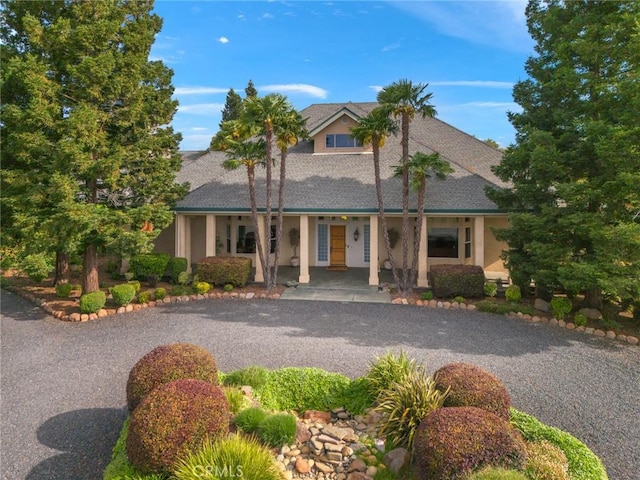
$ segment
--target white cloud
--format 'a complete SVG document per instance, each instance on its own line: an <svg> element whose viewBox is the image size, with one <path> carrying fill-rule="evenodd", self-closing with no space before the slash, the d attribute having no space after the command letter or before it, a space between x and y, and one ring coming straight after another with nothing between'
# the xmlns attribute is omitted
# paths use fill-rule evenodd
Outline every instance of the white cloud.
<svg viewBox="0 0 640 480"><path fill-rule="evenodd" d="M209 128L205 127L193 127L192 126L191 131L196 132L205 132L210 130Z"/></svg>
<svg viewBox="0 0 640 480"><path fill-rule="evenodd" d="M498 88L510 89L513 88L514 84L513 82L496 81L490 81L476 80L466 81L438 81L428 82L430 86L450 86L473 87Z"/></svg>
<svg viewBox="0 0 640 480"><path fill-rule="evenodd" d="M210 143L211 139L213 135L201 134L195 134L191 135L184 135L180 146L180 151L197 151L206 150Z"/></svg>
<svg viewBox="0 0 640 480"><path fill-rule="evenodd" d="M246 18L244 14L240 14L236 17L241 20L245 20Z"/></svg>
<svg viewBox="0 0 640 480"><path fill-rule="evenodd" d="M400 9L429 23L446 35L507 50L531 52L533 43L527 31L525 14L526 0L511 0L509 1L472 1L460 2L456 1L446 2L431 1L427 2L390 2L390 5Z"/></svg>
<svg viewBox="0 0 640 480"><path fill-rule="evenodd" d="M398 42L392 44L384 46L382 49L383 52L391 51L399 48L400 47L400 43Z"/></svg>
<svg viewBox="0 0 640 480"><path fill-rule="evenodd" d="M271 14L269 13L265 13L260 17L263 19L272 19L275 17Z"/></svg>
<svg viewBox="0 0 640 480"><path fill-rule="evenodd" d="M212 116L220 113L220 111L224 108L224 104L220 103L200 103L202 104L182 105L178 106L178 113L185 114L189 114L207 116Z"/></svg>
<svg viewBox="0 0 640 480"><path fill-rule="evenodd" d="M305 84L276 84L272 85L267 85L258 87L259 91L284 93L303 94L318 98L326 98L329 93L325 90L316 86Z"/></svg>
<svg viewBox="0 0 640 480"><path fill-rule="evenodd" d="M220 37L219 37L217 41L220 43L225 44L227 44L229 41L228 37L222 36Z"/></svg>
<svg viewBox="0 0 640 480"><path fill-rule="evenodd" d="M174 93L176 95L193 95L216 94L226 93L230 90L228 88L210 87L176 87Z"/></svg>
<svg viewBox="0 0 640 480"><path fill-rule="evenodd" d="M371 86L367 87L377 93L381 91L384 87L382 86L376 85Z"/></svg>

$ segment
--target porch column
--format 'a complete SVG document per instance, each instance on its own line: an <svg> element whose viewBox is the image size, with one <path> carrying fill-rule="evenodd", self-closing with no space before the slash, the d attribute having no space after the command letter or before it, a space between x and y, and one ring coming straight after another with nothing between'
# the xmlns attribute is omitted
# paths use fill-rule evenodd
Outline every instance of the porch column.
<svg viewBox="0 0 640 480"><path fill-rule="evenodd" d="M179 213L174 216L174 257L183 257L182 247L184 243L184 227L183 216Z"/></svg>
<svg viewBox="0 0 640 480"><path fill-rule="evenodd" d="M418 266L417 287L424 288L428 287L428 225L427 216L423 216L422 229L420 233L420 246L418 261Z"/></svg>
<svg viewBox="0 0 640 480"><path fill-rule="evenodd" d="M187 272L192 274L192 270L191 245L191 216L184 216L184 243L183 245L184 255L187 259Z"/></svg>
<svg viewBox="0 0 640 480"><path fill-rule="evenodd" d="M484 269L485 259L485 248L484 233L485 227L484 216L478 216L474 218L474 232L473 236L474 252L474 264L480 266Z"/></svg>
<svg viewBox="0 0 640 480"><path fill-rule="evenodd" d="M309 262L309 220L308 215L300 215L300 244L299 246L300 250L299 283L310 283Z"/></svg>
<svg viewBox="0 0 640 480"><path fill-rule="evenodd" d="M371 215L369 219L370 220L369 243L370 254L369 279L369 285L375 286L379 285L379 257L378 259L379 251L379 238L378 215Z"/></svg>
<svg viewBox="0 0 640 480"><path fill-rule="evenodd" d="M206 214L206 245L205 256L210 257L216 255L216 219L214 214Z"/></svg>
<svg viewBox="0 0 640 480"><path fill-rule="evenodd" d="M254 281L257 283L264 283L264 277L260 257L256 246L255 259L255 269L256 271ZM264 238L263 234L265 229L264 219L264 215L258 215L258 227L259 231L255 233L256 242L258 241L262 241ZM265 256L270 254L270 245L263 245L264 252Z"/></svg>

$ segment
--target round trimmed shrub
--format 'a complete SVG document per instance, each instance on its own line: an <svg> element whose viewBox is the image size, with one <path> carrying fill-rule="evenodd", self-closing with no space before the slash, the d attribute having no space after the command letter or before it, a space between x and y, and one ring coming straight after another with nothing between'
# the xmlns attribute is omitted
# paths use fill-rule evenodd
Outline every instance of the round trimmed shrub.
<svg viewBox="0 0 640 480"><path fill-rule="evenodd" d="M211 285L207 282L194 282L193 286L198 294L203 295L207 293L211 288Z"/></svg>
<svg viewBox="0 0 640 480"><path fill-rule="evenodd" d="M100 311L106 303L106 294L102 291L97 291L85 294L80 297L79 305L81 313L96 313Z"/></svg>
<svg viewBox="0 0 640 480"><path fill-rule="evenodd" d="M144 473L169 472L178 459L196 451L208 437L213 440L222 438L228 434L230 417L229 405L222 389L205 381L193 379L180 379L159 386L145 397L131 415L126 445L127 456L131 464Z"/></svg>
<svg viewBox="0 0 640 480"><path fill-rule="evenodd" d="M471 406L481 408L495 414L505 420L509 420L510 395L501 381L494 375L476 365L465 363L453 363L444 366L434 373L437 389L444 392L449 388L449 393L444 403L444 407L458 407Z"/></svg>
<svg viewBox="0 0 640 480"><path fill-rule="evenodd" d="M267 415L260 424L258 430L259 438L272 447L279 447L285 445L289 445L294 442L296 431L296 419L293 415L285 413L276 413L278 414Z"/></svg>
<svg viewBox="0 0 640 480"><path fill-rule="evenodd" d="M522 295L521 290L519 286L514 284L515 285L511 285L506 289L505 293L505 297L508 302L513 303L517 303L521 301Z"/></svg>
<svg viewBox="0 0 640 480"><path fill-rule="evenodd" d="M161 300L165 298L166 296L166 289L162 287L157 287L154 292L154 296L155 300Z"/></svg>
<svg viewBox="0 0 640 480"><path fill-rule="evenodd" d="M528 458L526 463L525 472L527 476L531 480L570 480L569 471L569 466L567 458L563 451L557 446L546 440L527 443L527 448Z"/></svg>
<svg viewBox="0 0 640 480"><path fill-rule="evenodd" d="M179 379L199 379L214 385L218 384L217 364L213 356L205 349L196 345L185 343L175 343L157 347L141 358L134 366L130 372L126 386L128 408L131 413L146 395L150 393L153 389L165 383Z"/></svg>
<svg viewBox="0 0 640 480"><path fill-rule="evenodd" d="M134 285L128 283L114 286L110 290L113 299L118 306L124 306L128 305L132 301L136 294L136 290Z"/></svg>
<svg viewBox="0 0 640 480"><path fill-rule="evenodd" d="M67 298L70 296L72 289L73 291L73 287L71 284L67 283L62 283L64 284L58 284L55 286L56 296L59 298Z"/></svg>
<svg viewBox="0 0 640 480"><path fill-rule="evenodd" d="M149 303L150 300L151 302L152 295L151 291L146 291L140 292L138 295L138 301L140 304Z"/></svg>
<svg viewBox="0 0 640 480"><path fill-rule="evenodd" d="M424 419L416 431L413 454L415 461L416 478L420 480L450 480L463 478L470 473L487 466L494 466L522 471L527 457L525 444L520 434L508 422L485 410L474 407L446 407L435 410Z"/></svg>

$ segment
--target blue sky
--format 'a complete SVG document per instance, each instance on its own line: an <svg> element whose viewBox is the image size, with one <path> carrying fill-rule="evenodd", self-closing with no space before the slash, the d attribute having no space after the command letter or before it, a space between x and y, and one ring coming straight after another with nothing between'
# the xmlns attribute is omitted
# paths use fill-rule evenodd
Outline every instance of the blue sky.
<svg viewBox="0 0 640 480"><path fill-rule="evenodd" d="M520 110L511 97L513 84L525 78L524 63L533 52L533 43L527 32L524 13L526 1L420 1L398 2L358 1L170 1L156 0L155 11L165 21L151 52L151 59L162 59L174 72L175 96L181 103L172 125L183 134L182 150L205 150L217 130L227 91L232 87L241 95L250 78L261 95L276 92L285 94L296 108L302 109L313 103L374 101L379 88L402 78L418 83L428 83L438 118L480 139L491 138L504 146L514 142L514 131L507 119L506 112Z"/></svg>

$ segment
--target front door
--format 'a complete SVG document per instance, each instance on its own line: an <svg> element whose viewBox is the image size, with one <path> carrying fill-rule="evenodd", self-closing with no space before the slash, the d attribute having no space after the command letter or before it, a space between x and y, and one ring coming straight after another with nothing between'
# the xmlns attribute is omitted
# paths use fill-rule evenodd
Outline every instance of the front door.
<svg viewBox="0 0 640 480"><path fill-rule="evenodd" d="M330 225L330 266L342 266L346 265L346 225Z"/></svg>

